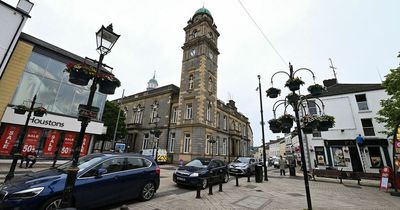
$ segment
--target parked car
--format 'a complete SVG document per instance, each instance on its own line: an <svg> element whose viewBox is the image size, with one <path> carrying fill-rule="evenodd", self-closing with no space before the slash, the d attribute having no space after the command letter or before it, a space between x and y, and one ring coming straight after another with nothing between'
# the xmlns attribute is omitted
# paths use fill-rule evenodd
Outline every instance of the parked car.
<svg viewBox="0 0 400 210"><path fill-rule="evenodd" d="M239 157L229 164L228 169L229 173L231 174L250 175L255 173L255 167L257 164L256 159L251 157Z"/></svg>
<svg viewBox="0 0 400 210"><path fill-rule="evenodd" d="M173 175L173 181L179 185L183 185L196 186L201 183L201 186L204 190L208 186L209 182L208 178L211 172L213 176L217 176L217 180L215 182L220 181L226 182L225 183L229 181L229 175L227 169L227 165L223 161L215 159L205 158L196 158L189 162L185 165L177 168Z"/></svg>
<svg viewBox="0 0 400 210"><path fill-rule="evenodd" d="M160 168L152 159L141 155L115 153L117 154L100 154L96 153L85 156L79 159L78 164L79 169L73 193L73 204L78 209L91 209L117 202L135 198L139 198L144 201L150 200L154 195L158 188L160 183ZM37 172L15 177L0 187L0 209L17 209L21 210L26 209L55 209L59 206L64 188L67 175L67 170L70 166L72 162L68 162L53 169L48 169Z"/></svg>

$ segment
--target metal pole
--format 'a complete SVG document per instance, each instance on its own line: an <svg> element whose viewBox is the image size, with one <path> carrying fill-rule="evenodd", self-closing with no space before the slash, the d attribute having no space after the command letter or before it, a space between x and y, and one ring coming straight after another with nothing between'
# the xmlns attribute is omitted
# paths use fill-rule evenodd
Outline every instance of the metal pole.
<svg viewBox="0 0 400 210"><path fill-rule="evenodd" d="M259 89L260 107L261 119L262 135L263 153L263 158L264 176L264 180L267 181L268 181L267 169L266 154L265 138L264 127L263 113L262 96L261 92L262 92L261 88L260 75L258 75L259 85Z"/></svg>
<svg viewBox="0 0 400 210"><path fill-rule="evenodd" d="M13 160L9 171L6 177L5 178L5 183L14 177L14 173L18 160L18 159L22 158L21 151L23 142L28 128L28 124L33 111L34 106L36 101L37 95L35 94L32 101L27 117L25 124L21 133L19 137L17 142L17 146L12 152L13 156Z"/></svg>
<svg viewBox="0 0 400 210"><path fill-rule="evenodd" d="M302 163L303 175L305 186L306 196L307 200L308 210L312 210L312 205L310 192L309 187L308 177L306 164L304 148L302 137L301 130L299 115L298 102L300 101L296 101L292 106L295 113L297 130L298 134L299 142L300 146L301 158ZM289 75L290 79L293 79L294 77L293 67L289 62L289 67L290 73ZM295 91L292 91L292 94L295 94Z"/></svg>
<svg viewBox="0 0 400 210"><path fill-rule="evenodd" d="M81 129L77 139L76 140L73 150L72 163L68 171L61 203L60 206L61 208L72 207L73 203L72 202L72 194L75 184L77 176L78 170L79 172L78 163L79 157L82 144L84 135L87 127L89 123L90 119L86 117L82 117ZM100 71L100 67L102 66L102 62L105 54L100 54L99 60L96 71L96 75L93 79L87 104L87 107L91 107L93 100L97 87L97 75Z"/></svg>
<svg viewBox="0 0 400 210"><path fill-rule="evenodd" d="M118 128L118 127L120 116L121 107L120 107L122 103L122 101L124 97L124 90L126 89L123 89L122 96L121 100L118 107L118 112L117 119L114 131L112 142L112 144L111 144L114 151L115 153L115 141Z"/></svg>
<svg viewBox="0 0 400 210"><path fill-rule="evenodd" d="M394 131L393 146L392 150L393 168L393 180L394 192L391 193L391 195L394 195L399 196L398 193L398 187L400 186L397 186L397 172L395 160L396 160L396 142L398 137L397 134L399 132L397 132L400 125L398 123Z"/></svg>

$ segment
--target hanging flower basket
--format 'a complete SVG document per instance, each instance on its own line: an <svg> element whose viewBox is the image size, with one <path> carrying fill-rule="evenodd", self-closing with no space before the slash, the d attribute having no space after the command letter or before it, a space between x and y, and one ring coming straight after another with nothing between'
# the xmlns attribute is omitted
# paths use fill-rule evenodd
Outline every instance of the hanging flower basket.
<svg viewBox="0 0 400 210"><path fill-rule="evenodd" d="M27 110L28 112L29 108L23 105L18 105L14 107L14 113L16 114L20 114L24 115L26 112Z"/></svg>
<svg viewBox="0 0 400 210"><path fill-rule="evenodd" d="M37 107L33 109L34 115L34 116L43 117L44 114L48 115L47 114L47 110L43 107Z"/></svg>
<svg viewBox="0 0 400 210"><path fill-rule="evenodd" d="M282 129L287 128L291 128L293 125L294 117L291 115L289 114L285 114L283 115L277 119L281 122L282 128Z"/></svg>
<svg viewBox="0 0 400 210"><path fill-rule="evenodd" d="M286 81L285 87L290 87L288 88L292 91L295 91L300 89L300 85L303 85L304 84L304 80L303 82L299 77L294 77L296 78L290 78L290 79Z"/></svg>
<svg viewBox="0 0 400 210"><path fill-rule="evenodd" d="M289 93L287 97L286 97L289 104L296 106L296 105L300 99L300 96L295 93L296 94L291 93L290 94Z"/></svg>
<svg viewBox="0 0 400 210"><path fill-rule="evenodd" d="M310 115L306 114L308 115L303 116L301 120L302 121L305 128L317 128L319 124L320 120L318 116L314 115Z"/></svg>
<svg viewBox="0 0 400 210"><path fill-rule="evenodd" d="M320 95L324 92L322 91L325 91L325 87L322 86L318 84L314 84L316 85L312 85L307 88L307 89L310 93L311 95L316 96Z"/></svg>
<svg viewBox="0 0 400 210"><path fill-rule="evenodd" d="M270 88L266 91L267 95L267 97L273 98L277 98L278 96L279 94L280 96L281 90L276 88L270 87L272 88Z"/></svg>
<svg viewBox="0 0 400 210"><path fill-rule="evenodd" d="M321 115L320 117L320 121L318 126L318 130L321 131L328 131L328 129L333 127L335 123L335 118L333 116L327 115Z"/></svg>
<svg viewBox="0 0 400 210"><path fill-rule="evenodd" d="M286 134L291 132L291 128L290 127L288 128L284 128L282 129L282 133L285 133Z"/></svg>
<svg viewBox="0 0 400 210"><path fill-rule="evenodd" d="M76 64L70 63L66 65L68 67L64 70L69 73L69 81L74 84L84 86L88 85L89 80L93 78L96 74L96 69L86 64Z"/></svg>
<svg viewBox="0 0 400 210"><path fill-rule="evenodd" d="M113 94L115 93L115 89L121 85L120 81L113 75L111 74L100 73L97 75L99 86L99 92L106 94Z"/></svg>
<svg viewBox="0 0 400 210"><path fill-rule="evenodd" d="M267 122L271 125L269 127L272 132L275 133L280 133L282 129L282 127L281 122L277 119L272 119Z"/></svg>
<svg viewBox="0 0 400 210"><path fill-rule="evenodd" d="M303 127L305 128L302 128L303 133L306 134L312 134L313 132L313 128L307 127Z"/></svg>

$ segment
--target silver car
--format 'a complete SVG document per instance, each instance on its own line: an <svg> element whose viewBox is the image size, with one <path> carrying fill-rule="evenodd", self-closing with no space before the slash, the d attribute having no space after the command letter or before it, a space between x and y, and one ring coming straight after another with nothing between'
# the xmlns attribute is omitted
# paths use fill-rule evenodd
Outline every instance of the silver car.
<svg viewBox="0 0 400 210"><path fill-rule="evenodd" d="M255 172L255 167L257 163L255 158L249 157L239 157L230 163L228 167L228 171L230 174L249 175L254 174Z"/></svg>

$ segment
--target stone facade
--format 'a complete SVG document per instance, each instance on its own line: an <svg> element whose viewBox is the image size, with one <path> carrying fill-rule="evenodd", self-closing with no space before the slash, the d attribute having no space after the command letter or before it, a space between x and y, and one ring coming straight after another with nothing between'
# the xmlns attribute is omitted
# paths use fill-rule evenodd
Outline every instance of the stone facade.
<svg viewBox="0 0 400 210"><path fill-rule="evenodd" d="M183 48L183 56L181 74L180 89L174 85L165 86L132 95L124 98L122 102L127 114L126 122L129 134L127 140L130 152L138 152L144 149L149 149L156 147L167 150L170 161L176 162L180 160L188 161L195 157L209 157L213 156L226 161L230 161L237 156L245 156L249 154L250 146L252 146L253 136L248 118L239 112L233 100L225 103L217 99L217 60L219 53L217 46L217 41L219 34L211 14L203 10L199 11L188 21L188 25L184 28L186 36ZM161 130L161 134L158 140L152 133L151 130Z"/></svg>

